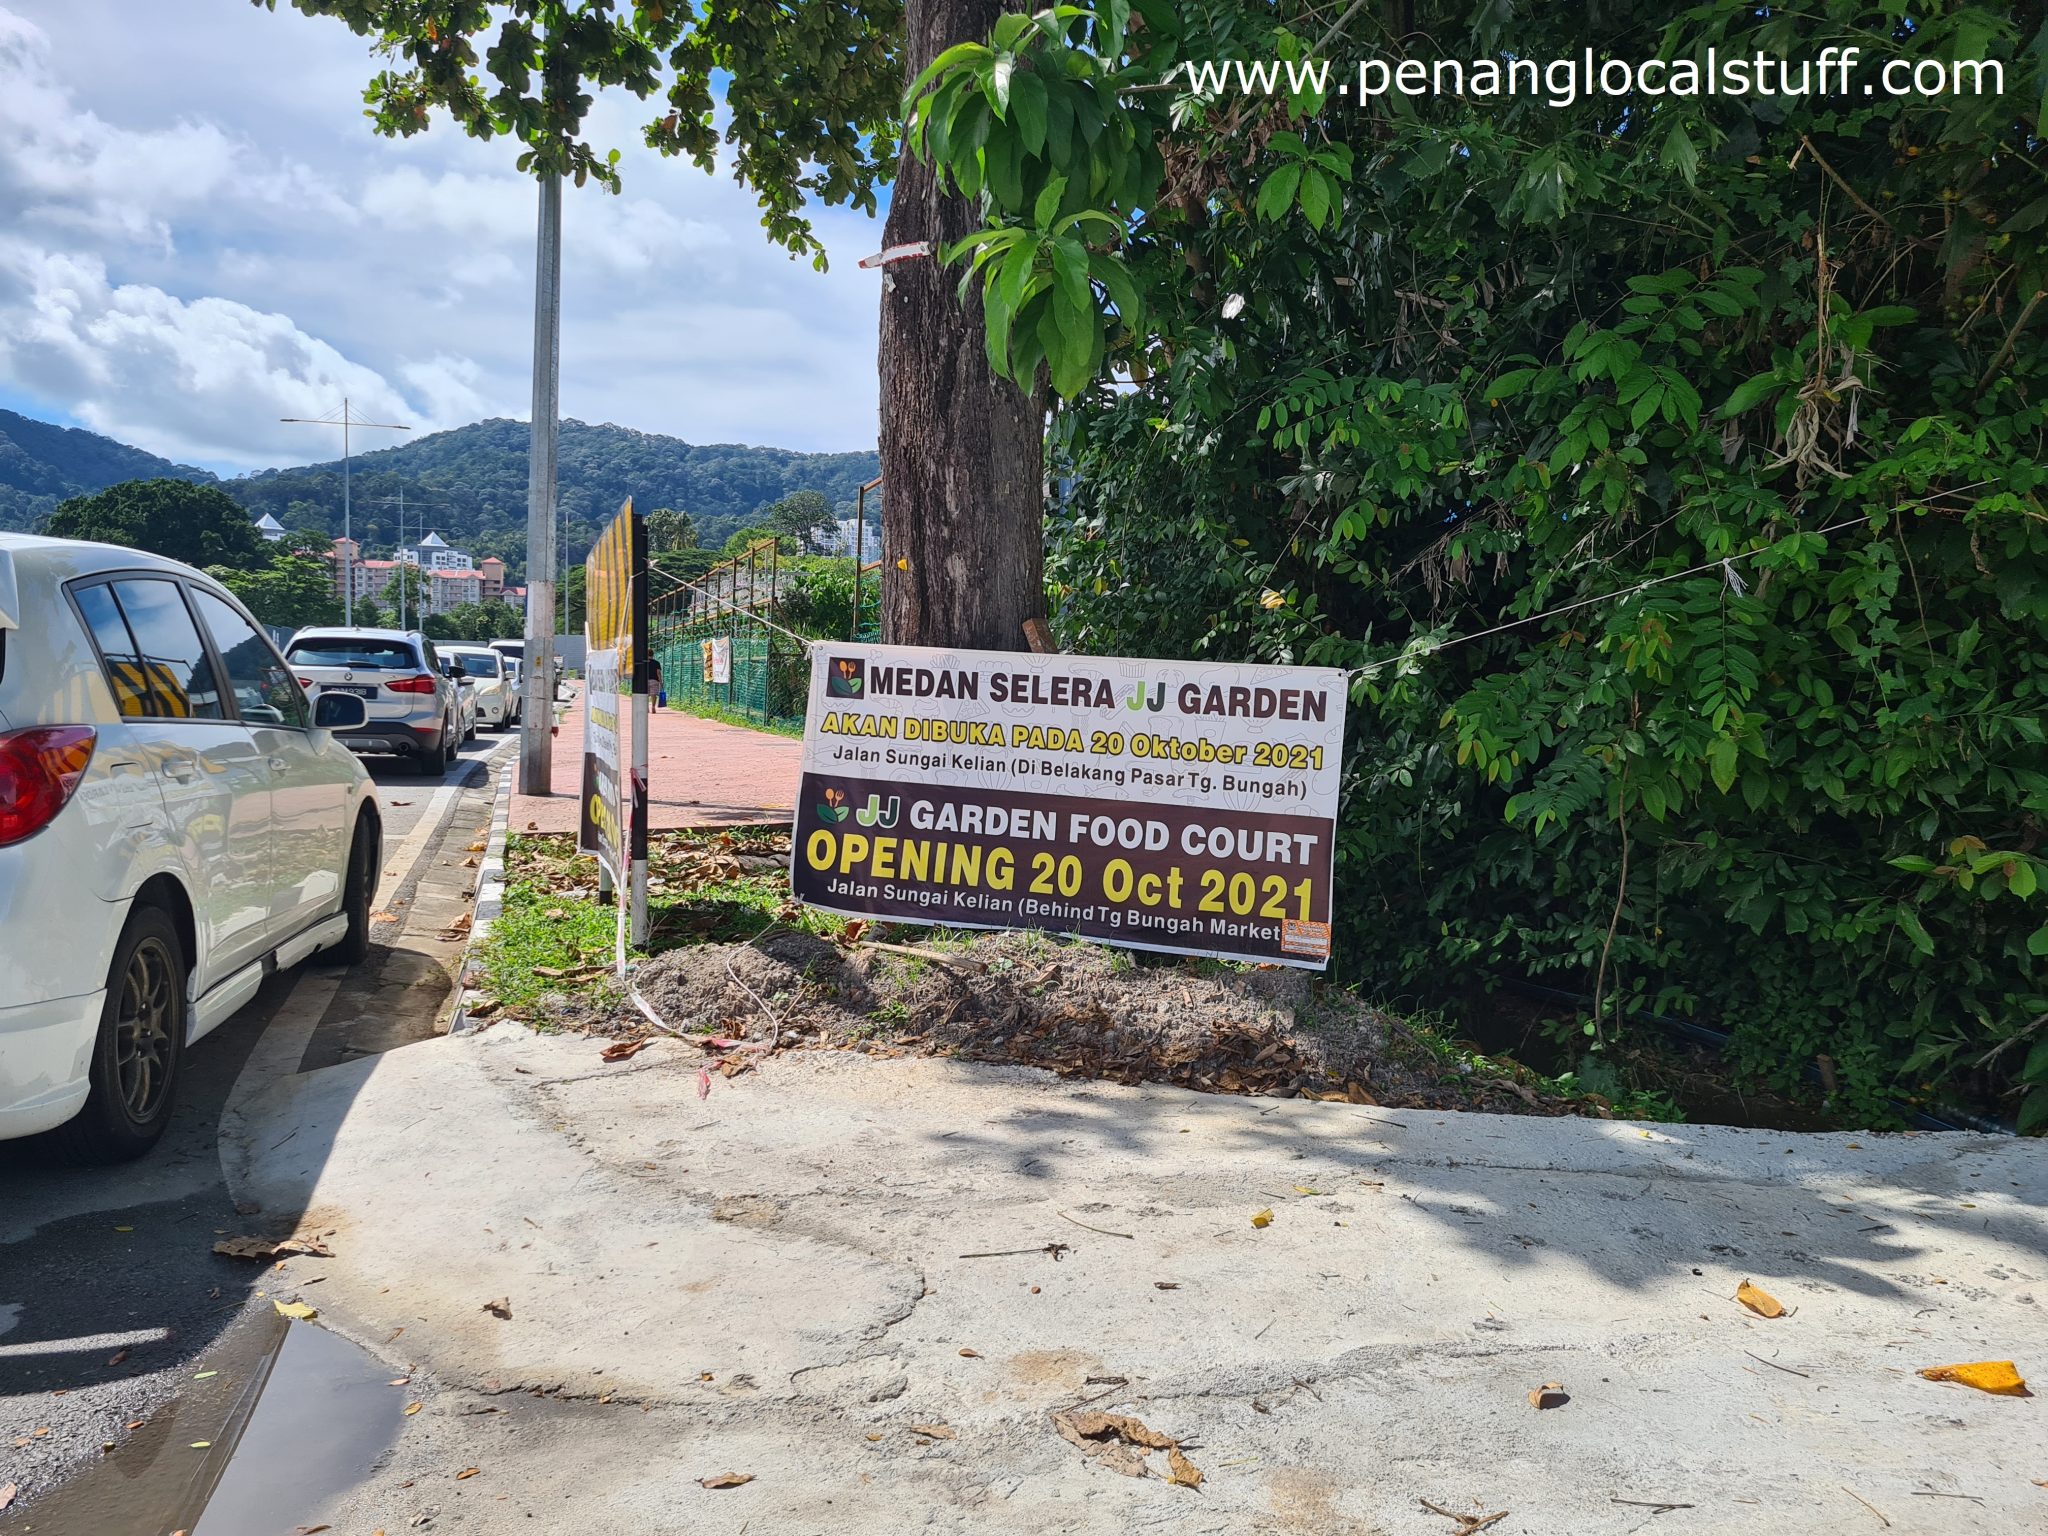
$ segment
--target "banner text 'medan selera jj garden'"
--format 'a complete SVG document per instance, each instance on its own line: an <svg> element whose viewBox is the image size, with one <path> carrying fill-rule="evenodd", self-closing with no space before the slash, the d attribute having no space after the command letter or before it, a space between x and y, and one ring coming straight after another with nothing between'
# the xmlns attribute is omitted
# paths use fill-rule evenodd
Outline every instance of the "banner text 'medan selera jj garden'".
<svg viewBox="0 0 2048 1536"><path fill-rule="evenodd" d="M1333 835L1345 718L1345 676L1336 670L820 643L815 650L792 854L793 893L803 902L840 913L960 927L1042 929L1146 949L1321 968L1329 961Z"/></svg>

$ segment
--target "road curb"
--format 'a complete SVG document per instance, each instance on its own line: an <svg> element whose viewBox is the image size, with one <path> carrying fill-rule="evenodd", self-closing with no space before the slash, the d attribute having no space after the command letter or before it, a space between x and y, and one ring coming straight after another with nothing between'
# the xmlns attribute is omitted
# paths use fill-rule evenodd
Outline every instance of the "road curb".
<svg viewBox="0 0 2048 1536"><path fill-rule="evenodd" d="M467 1013L474 991L472 983L475 954L502 911L506 881L505 858L509 827L511 790L517 776L517 753L505 753L497 764L498 779L486 847L478 869L469 934L457 972L454 1004L448 1034L473 1033L476 1027Z"/></svg>

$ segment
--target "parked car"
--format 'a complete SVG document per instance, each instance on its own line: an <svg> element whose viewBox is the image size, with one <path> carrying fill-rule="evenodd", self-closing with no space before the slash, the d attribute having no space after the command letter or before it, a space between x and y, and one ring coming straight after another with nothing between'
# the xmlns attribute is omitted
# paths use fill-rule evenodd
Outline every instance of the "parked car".
<svg viewBox="0 0 2048 1536"><path fill-rule="evenodd" d="M383 826L373 784L336 735L364 726L366 701L337 692L310 702L272 643L231 594L195 569L117 546L0 533L0 1139L45 1132L81 1161L115 1161L140 1155L158 1140L171 1115L186 1049L242 1007L270 974L324 949L347 964L366 956Z"/></svg>
<svg viewBox="0 0 2048 1536"><path fill-rule="evenodd" d="M502 730L517 716L517 700L510 668L502 654L485 646L441 644L437 649L444 660L462 665L463 675L458 681L468 683L478 723L495 730Z"/></svg>
<svg viewBox="0 0 2048 1536"><path fill-rule="evenodd" d="M464 738L459 688L444 672L433 643L417 630L318 628L295 633L285 652L299 683L317 698L338 692L363 698L368 707L368 722L340 735L358 753L408 756L419 772L439 776Z"/></svg>
<svg viewBox="0 0 2048 1536"><path fill-rule="evenodd" d="M443 675L456 685L458 714L458 742L465 743L474 739L479 729L480 713L474 684L460 664L451 658L446 650L437 647L437 654Z"/></svg>

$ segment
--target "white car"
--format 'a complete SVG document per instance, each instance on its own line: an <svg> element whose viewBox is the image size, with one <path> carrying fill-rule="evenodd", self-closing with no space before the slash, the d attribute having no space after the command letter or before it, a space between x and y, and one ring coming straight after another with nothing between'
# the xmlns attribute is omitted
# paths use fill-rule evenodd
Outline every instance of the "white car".
<svg viewBox="0 0 2048 1536"><path fill-rule="evenodd" d="M443 642L437 645L437 654L446 662L460 662L463 672L458 682L473 701L476 723L494 730L502 730L517 717L517 700L510 668L501 653L484 646L462 645Z"/></svg>
<svg viewBox="0 0 2048 1536"><path fill-rule="evenodd" d="M192 568L146 553L100 544L0 533L0 1139L47 1132L75 1159L110 1163L146 1152L169 1122L185 1049L240 1009L271 974L324 949L346 964L365 957L383 826L373 786L355 756L334 733L362 727L367 709L360 697L329 693L312 705L269 639L228 591Z"/></svg>

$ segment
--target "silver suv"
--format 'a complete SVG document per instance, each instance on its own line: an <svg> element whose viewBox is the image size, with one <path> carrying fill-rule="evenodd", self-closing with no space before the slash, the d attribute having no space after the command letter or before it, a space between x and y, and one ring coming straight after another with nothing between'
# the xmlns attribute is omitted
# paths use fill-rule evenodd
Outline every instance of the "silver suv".
<svg viewBox="0 0 2048 1536"><path fill-rule="evenodd" d="M462 742L465 731L456 683L448 677L431 641L420 632L383 629L318 628L299 631L286 647L286 658L300 684L315 698L330 692L356 695L366 702L369 717L364 725L337 733L355 752L407 756L420 773L439 776Z"/></svg>

